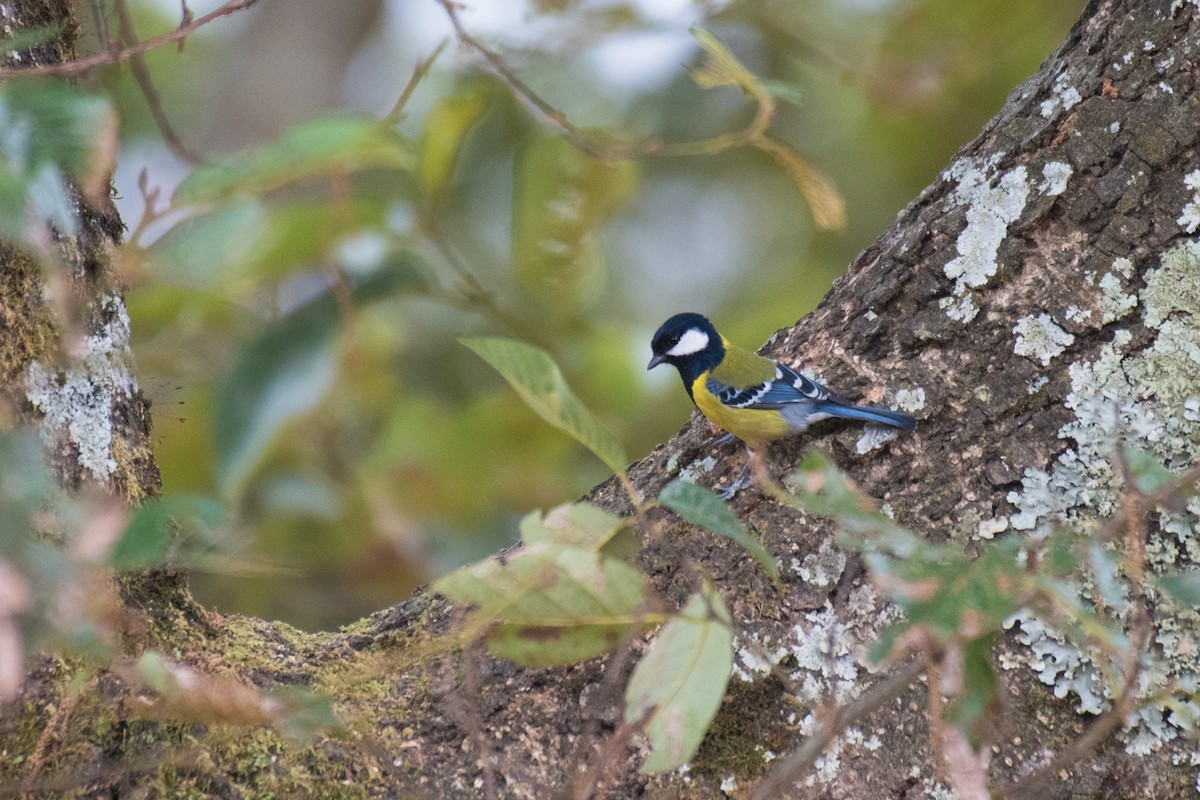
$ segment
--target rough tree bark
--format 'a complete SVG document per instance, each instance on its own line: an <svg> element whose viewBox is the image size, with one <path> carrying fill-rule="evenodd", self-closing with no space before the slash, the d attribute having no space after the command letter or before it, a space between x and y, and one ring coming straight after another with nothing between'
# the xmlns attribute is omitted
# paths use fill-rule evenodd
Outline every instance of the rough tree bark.
<svg viewBox="0 0 1200 800"><path fill-rule="evenodd" d="M1200 4L1178 0L1095 0L1062 46L842 278L814 313L773 337L766 351L793 364L817 366L829 383L865 400L901 399L922 421L917 433L874 446L859 430L829 426L813 437L857 482L903 523L931 537L977 547L978 539L1039 530L1062 517L1081 525L1113 514L1116 492L1110 460L1114 430L1176 467L1193 463L1200 415L1200 171L1197 166ZM777 505L752 490L738 497L734 508L786 567L786 589L780 597L744 552L660 512L639 559L666 598L679 602L693 586L695 561L717 580L744 641L753 641L818 690L813 698L787 694L778 680L753 673L735 679L705 744L687 772L649 778L638 774L635 749L610 737L620 717L621 662L603 659L563 670L525 671L476 653L447 652L437 639L451 624L453 610L423 593L334 634L308 634L262 620L192 613L178 591L144 604L148 641L198 668L266 686L303 685L330 695L352 732L306 744L288 743L269 731L138 719L136 694L109 672L79 690L70 683L83 666L48 658L34 672L24 697L0 717L0 753L27 759L44 725L58 726L24 786L93 795L339 796L544 797L566 794L584 765L596 768L597 796L719 797L747 786L803 738L806 716L824 693L851 695L873 680L860 658L887 612L851 558L837 551L828 522ZM1087 659L1030 625L1013 631L998 648L1004 706L989 775L997 785L1026 775L1072 744L1104 701ZM927 736L925 691L916 684L839 739L793 792L801 797L939 797L938 767ZM1039 797L1193 797L1196 790L1195 744L1175 735L1170 716L1150 712L1129 733L1114 735L1038 789ZM715 449L708 426L697 420L630 471L635 485L652 497L682 464L710 481L739 466L731 448ZM1168 570L1200 563L1193 510L1153 519L1148 535L1151 567ZM1189 645L1196 620L1159 617L1153 638L1161 682L1196 680ZM778 446L772 461L782 471L813 439ZM626 506L620 488L598 486L592 499L615 510ZM5 309L23 319L37 319L33 300ZM706 477L703 460L716 452L726 457ZM24 371L4 362L10 388ZM5 325L5 352L13 351L14 324ZM7 265L6 283L21 273Z"/></svg>

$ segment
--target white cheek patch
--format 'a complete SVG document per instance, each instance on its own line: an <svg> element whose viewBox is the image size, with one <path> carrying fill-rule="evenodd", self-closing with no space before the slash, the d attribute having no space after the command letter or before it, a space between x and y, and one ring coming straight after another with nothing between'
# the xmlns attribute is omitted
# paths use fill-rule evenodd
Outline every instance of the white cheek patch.
<svg viewBox="0 0 1200 800"><path fill-rule="evenodd" d="M709 336L703 331L696 328L690 328L684 334L676 345L666 352L668 356L677 357L691 355L702 351L709 345Z"/></svg>

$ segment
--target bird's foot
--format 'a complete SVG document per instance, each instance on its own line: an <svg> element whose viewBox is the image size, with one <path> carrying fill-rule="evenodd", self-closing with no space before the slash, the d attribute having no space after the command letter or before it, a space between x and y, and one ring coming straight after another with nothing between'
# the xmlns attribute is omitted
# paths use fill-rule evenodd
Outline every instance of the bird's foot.
<svg viewBox="0 0 1200 800"><path fill-rule="evenodd" d="M714 446L722 446L731 442L735 440L734 435L729 433L725 433L714 442Z"/></svg>
<svg viewBox="0 0 1200 800"><path fill-rule="evenodd" d="M747 481L736 481L725 489L716 492L717 495L721 500L726 501L733 499L739 491L747 485Z"/></svg>
<svg viewBox="0 0 1200 800"><path fill-rule="evenodd" d="M726 501L732 499L738 492L749 484L751 461L749 459L737 478L729 487L717 492L718 497Z"/></svg>

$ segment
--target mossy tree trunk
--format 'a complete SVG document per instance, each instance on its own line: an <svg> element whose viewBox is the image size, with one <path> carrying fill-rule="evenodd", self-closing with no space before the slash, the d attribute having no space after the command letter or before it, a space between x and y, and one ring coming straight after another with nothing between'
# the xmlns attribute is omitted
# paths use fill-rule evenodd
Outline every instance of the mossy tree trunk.
<svg viewBox="0 0 1200 800"><path fill-rule="evenodd" d="M791 364L808 365L850 397L904 404L921 419L917 433L875 443L859 429L834 425L774 449L774 471L781 474L814 441L900 522L933 539L958 541L969 551L991 537L1043 532L1064 519L1082 527L1112 515L1120 494L1111 461L1118 436L1178 469L1194 462L1200 437L1200 190L1199 5L1179 0L1095 0L1059 49L832 289L815 312L773 337L766 352ZM151 795L457 797L548 797L567 792L588 766L598 796L719 797L731 786L748 787L801 739L819 702L854 696L873 680L862 657L889 612L852 557L837 550L830 524L748 491L733 506L786 568L781 596L743 551L657 511L639 559L662 596L678 603L695 585L694 562L713 576L733 615L740 640L777 659L806 690L790 694L774 676L735 678L707 740L685 774L642 777L634 744L610 738L620 718L623 659L603 659L570 668L532 672L440 644L453 610L423 594L337 633L308 635L279 624L196 613L182 593L168 593L149 619L151 640L195 668L261 686L302 685L329 695L350 732L298 745L263 729L139 719L138 698L116 673L102 672L80 690L70 681L89 668L46 660L0 725L0 752L26 760L41 738L36 767L21 776L27 786L93 795L123 794L145 786ZM1029 623L1009 635L998 647L1003 703L993 730L990 778L998 785L1026 775L1072 745L1106 698L1089 659ZM929 743L925 688L916 685L848 730L794 791L802 797L920 797L938 792L939 768ZM1151 704L1128 733L1110 736L1039 789L1041 797L1193 797L1197 783L1192 744ZM5 265L6 304L5 379L19 399L24 369L56 340L31 270L15 257ZM635 485L652 497L678 470L717 453L721 466L701 481L724 478L741 464L735 447L716 448L708 426L698 419L630 471ZM1195 619L1157 615L1152 647L1163 686L1195 679ZM1150 520L1148 567L1164 571L1197 565L1195 509ZM95 215L91 255L71 272L101 321L111 305L103 255L119 228L112 214ZM123 491L156 485L148 461L143 470L109 482ZM598 486L592 499L615 510L626 507L620 487ZM68 442L62 449L64 478L81 480ZM127 420L144 420L143 404L131 394ZM56 736L33 735L51 724Z"/></svg>
<svg viewBox="0 0 1200 800"><path fill-rule="evenodd" d="M78 233L54 235L41 259L0 242L0 293L3 322L0 331L0 378L10 409L38 421L49 444L50 459L61 482L74 489L89 483L103 486L134 503L160 492L160 478L149 446L150 412L132 374L128 346L129 324L119 283L113 272L110 256L123 233L123 224L109 198L86 198L77 186L66 187L78 213ZM42 30L60 32L31 49L5 54L5 67L24 67L56 64L74 59L77 29L70 3L53 0L20 0L3 5L2 14L5 31L11 34Z"/></svg>

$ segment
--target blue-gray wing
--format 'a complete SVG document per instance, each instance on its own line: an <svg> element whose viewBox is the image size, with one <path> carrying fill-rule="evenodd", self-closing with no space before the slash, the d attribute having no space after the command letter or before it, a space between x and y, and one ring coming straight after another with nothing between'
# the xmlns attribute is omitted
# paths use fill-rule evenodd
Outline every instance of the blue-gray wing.
<svg viewBox="0 0 1200 800"><path fill-rule="evenodd" d="M797 403L816 403L829 399L832 395L824 386L781 364L776 364L776 375L774 379L749 387L734 387L726 385L711 377L706 382L707 389L719 399L724 405L737 408L749 408L765 410L779 409Z"/></svg>

